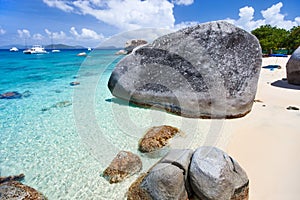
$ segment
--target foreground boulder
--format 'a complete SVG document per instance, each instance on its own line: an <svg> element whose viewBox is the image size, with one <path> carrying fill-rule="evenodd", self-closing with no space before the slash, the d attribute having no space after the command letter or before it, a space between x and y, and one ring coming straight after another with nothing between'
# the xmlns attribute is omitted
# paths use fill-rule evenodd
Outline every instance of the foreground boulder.
<svg viewBox="0 0 300 200"><path fill-rule="evenodd" d="M120 98L142 106L151 106L161 109L183 116L201 118L228 118L241 117L250 112L256 92L258 79L261 67L262 58L260 45L255 36L233 25L223 21L217 21L186 28L159 38L152 43L136 49L133 53L127 56L118 63L111 75L108 86L113 95Z"/></svg>
<svg viewBox="0 0 300 200"><path fill-rule="evenodd" d="M216 200L244 200L248 199L248 193L249 189L248 187L249 181L245 172L236 161L224 152L214 147L199 147L193 155L189 171L190 184L196 196L201 199Z"/></svg>
<svg viewBox="0 0 300 200"><path fill-rule="evenodd" d="M47 198L42 194L36 190L17 181L8 181L10 182L5 182L1 184L0 185L0 199L7 200L17 199L20 200L46 200Z"/></svg>
<svg viewBox="0 0 300 200"><path fill-rule="evenodd" d="M162 148L166 145L168 144L168 140L173 137L178 133L180 132L179 129L175 128L175 127L163 125L164 126L151 127L153 128L149 129L142 139L139 142L139 150L144 153L152 152L158 150Z"/></svg>
<svg viewBox="0 0 300 200"><path fill-rule="evenodd" d="M128 54L132 52L134 48L135 48L142 45L147 44L147 41L140 39L132 39L134 40L130 40L125 43L125 48L124 48L127 53Z"/></svg>
<svg viewBox="0 0 300 200"><path fill-rule="evenodd" d="M110 164L108 168L107 167L103 173L103 176L111 183L115 183L123 181L126 178L138 172L142 169L142 163L140 158L136 155L130 152L126 151L120 151Z"/></svg>
<svg viewBox="0 0 300 200"><path fill-rule="evenodd" d="M169 200L169 199L176 200L184 200L188 199L188 181L187 177L189 164L193 151L191 150L171 150L169 154L161 160L145 174L141 175L130 187L127 196L128 200Z"/></svg>
<svg viewBox="0 0 300 200"><path fill-rule="evenodd" d="M288 83L298 85L300 85L300 47L298 47L294 52L290 58L286 66L287 72L287 77Z"/></svg>

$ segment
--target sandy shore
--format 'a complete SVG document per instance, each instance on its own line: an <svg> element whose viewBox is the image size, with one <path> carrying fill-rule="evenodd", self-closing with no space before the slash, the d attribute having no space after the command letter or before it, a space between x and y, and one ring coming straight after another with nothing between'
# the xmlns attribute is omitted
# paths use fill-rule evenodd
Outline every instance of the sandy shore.
<svg viewBox="0 0 300 200"><path fill-rule="evenodd" d="M283 68L272 70L262 68L259 80L256 100L263 101L254 103L251 113L243 118L232 120L226 122L226 132L231 135L230 141L225 149L229 154L237 160L246 171L250 180L250 200L295 200L299 199L300 193L300 186L299 182L300 174L300 111L287 110L287 106L295 106L300 108L300 87L287 84L282 78L286 78L286 70L285 68L288 58L278 58L273 57L269 58L263 58L263 66L274 64L280 65Z"/></svg>

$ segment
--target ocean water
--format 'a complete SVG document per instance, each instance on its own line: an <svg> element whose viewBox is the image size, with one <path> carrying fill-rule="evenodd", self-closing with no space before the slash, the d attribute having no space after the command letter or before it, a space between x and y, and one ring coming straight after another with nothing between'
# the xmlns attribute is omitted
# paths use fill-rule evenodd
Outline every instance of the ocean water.
<svg viewBox="0 0 300 200"><path fill-rule="evenodd" d="M113 97L107 87L109 77L115 65L123 57L115 55L113 50L96 50L88 53L88 57L80 57L76 56L81 50L71 50L39 55L26 55L21 52L12 52L0 50L0 93L15 91L26 94L22 99L0 99L0 175L5 176L25 173L25 178L23 183L35 188L41 192L51 200L66 199L124 199L131 183L137 178L138 174L118 184L110 184L100 175L119 150L127 150L140 155L143 162L143 172L147 171L152 165L160 159L160 155L141 155L137 149L138 140L142 137L146 130L153 126L166 124L175 126L181 129L186 135L176 137L169 147L176 148L195 148L208 142L217 144L220 130L215 131L212 127L222 127L222 121L216 121L184 118L155 110L136 107ZM81 85L69 86L71 81L78 81Z"/></svg>

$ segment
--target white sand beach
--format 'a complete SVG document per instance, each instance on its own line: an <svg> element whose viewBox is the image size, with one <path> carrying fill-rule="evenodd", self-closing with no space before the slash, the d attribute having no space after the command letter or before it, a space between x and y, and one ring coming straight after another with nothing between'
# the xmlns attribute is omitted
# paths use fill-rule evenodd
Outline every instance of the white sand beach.
<svg viewBox="0 0 300 200"><path fill-rule="evenodd" d="M268 58L263 58L263 66L278 64L283 68L271 70L262 68L260 75L256 100L263 101L254 103L252 110L248 115L242 118L226 121L226 132L232 136L227 146L224 150L237 160L247 173L250 180L250 200L294 200L299 199L300 191L300 186L299 182L300 174L300 158L299 154L300 150L300 111L285 109L289 106L295 106L300 108L300 86L287 85L287 81L283 81L282 78L286 78L286 64L289 58L281 58L272 57Z"/></svg>

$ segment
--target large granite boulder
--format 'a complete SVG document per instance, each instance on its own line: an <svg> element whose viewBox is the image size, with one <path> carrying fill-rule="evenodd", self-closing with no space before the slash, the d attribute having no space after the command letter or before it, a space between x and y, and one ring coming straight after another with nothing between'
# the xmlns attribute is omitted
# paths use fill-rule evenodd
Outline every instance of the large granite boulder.
<svg viewBox="0 0 300 200"><path fill-rule="evenodd" d="M171 150L169 153L145 174L141 175L130 187L127 196L129 200L170 200L168 199L177 200L184 200L188 199L188 189L186 189L188 182L187 175L190 161L193 151L191 150Z"/></svg>
<svg viewBox="0 0 300 200"><path fill-rule="evenodd" d="M32 188L17 181L8 181L10 182L5 182L1 184L0 185L0 199L3 200L46 200L47 198L42 194L33 188Z"/></svg>
<svg viewBox="0 0 300 200"><path fill-rule="evenodd" d="M298 85L300 85L300 47L298 47L294 52L288 61L288 62L286 66L287 72L287 77L288 83Z"/></svg>
<svg viewBox="0 0 300 200"><path fill-rule="evenodd" d="M164 125L162 126L152 127L152 128L148 130L141 140L139 142L139 150L144 153L147 153L152 152L158 150L162 148L166 145L168 144L168 140L173 137L178 133L180 132L180 130L176 128L171 126Z"/></svg>
<svg viewBox="0 0 300 200"><path fill-rule="evenodd" d="M109 80L108 87L113 95L120 98L142 106L152 106L156 108L163 109L176 114L188 117L215 118L230 118L243 116L250 112L256 92L258 79L261 67L262 58L260 45L256 37L249 33L233 25L223 21L218 21L198 25L182 29L178 31L158 38L153 43L140 47L120 61L116 66Z"/></svg>
<svg viewBox="0 0 300 200"><path fill-rule="evenodd" d="M138 172L142 169L142 163L140 158L136 155L130 152L126 151L120 151L103 173L104 178L105 178L111 183L117 183L122 181L132 175Z"/></svg>
<svg viewBox="0 0 300 200"><path fill-rule="evenodd" d="M130 40L125 43L125 48L124 48L127 53L128 54L132 52L134 48L135 48L142 45L147 44L147 41L140 39L132 39L134 40Z"/></svg>
<svg viewBox="0 0 300 200"><path fill-rule="evenodd" d="M191 162L190 166L189 173L190 184L192 188L194 193L197 197L201 199L216 200L248 200L248 187L249 181L247 175L237 162L227 154L221 150L214 147L199 147L194 153Z"/></svg>

